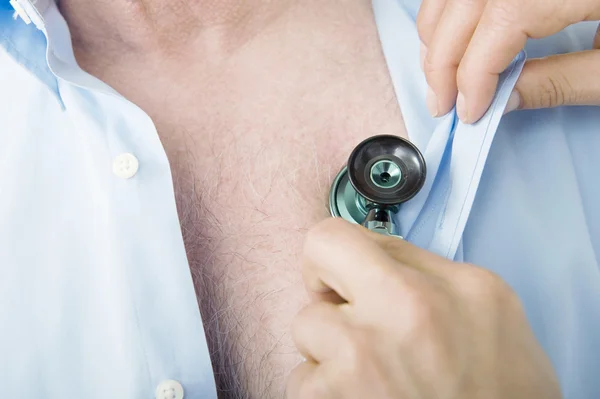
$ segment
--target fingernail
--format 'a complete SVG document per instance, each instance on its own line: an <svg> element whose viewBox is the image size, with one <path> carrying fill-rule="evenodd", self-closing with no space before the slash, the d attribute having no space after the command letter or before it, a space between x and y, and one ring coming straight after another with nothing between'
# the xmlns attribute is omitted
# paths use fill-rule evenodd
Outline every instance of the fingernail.
<svg viewBox="0 0 600 399"><path fill-rule="evenodd" d="M459 119L464 123L470 123L469 117L466 105L466 102L463 94L459 92L457 99L456 108Z"/></svg>
<svg viewBox="0 0 600 399"><path fill-rule="evenodd" d="M504 114L506 114L516 110L520 108L521 104L521 98L519 93L517 90L513 90L510 96L506 106Z"/></svg>
<svg viewBox="0 0 600 399"><path fill-rule="evenodd" d="M437 117L439 112L438 109L437 97L436 95L430 87L428 87L426 102L427 107L430 113L433 117Z"/></svg>
<svg viewBox="0 0 600 399"><path fill-rule="evenodd" d="M425 60L427 53L427 47L421 41L420 48L420 67L424 72Z"/></svg>

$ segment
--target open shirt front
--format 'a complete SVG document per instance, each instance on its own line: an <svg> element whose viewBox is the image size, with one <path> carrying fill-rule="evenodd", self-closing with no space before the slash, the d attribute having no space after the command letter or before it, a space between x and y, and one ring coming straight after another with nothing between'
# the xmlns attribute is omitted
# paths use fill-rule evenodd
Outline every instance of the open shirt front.
<svg viewBox="0 0 600 399"><path fill-rule="evenodd" d="M17 0L30 24L14 17L8 0L0 0L0 269L0 363L0 384L6 397L31 398L150 398L161 381L178 380L189 398L216 398L211 364L181 235L168 160L152 121L143 111L76 65L67 26L52 0ZM437 119L430 118L425 105L426 82L419 66L419 42L415 21L419 0L373 0L383 49L410 139L423 151L430 175L421 193L402 207L399 216L403 236L415 244L454 260L471 262L496 272L518 292L535 332L557 370L566 398L600 398L600 266L600 109L596 107L566 107L550 110L518 112L502 117L502 113L526 58L521 53L502 76L494 103L481 122L468 126L459 122L454 112ZM531 41L526 48L530 58L590 48L596 25L582 23L544 40ZM133 179L120 178L113 173L113 160L131 152L141 165Z"/></svg>

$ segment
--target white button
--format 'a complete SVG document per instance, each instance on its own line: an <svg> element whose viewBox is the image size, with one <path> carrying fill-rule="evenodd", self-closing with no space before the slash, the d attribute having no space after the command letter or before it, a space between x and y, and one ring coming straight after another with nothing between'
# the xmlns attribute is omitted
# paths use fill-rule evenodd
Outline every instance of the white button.
<svg viewBox="0 0 600 399"><path fill-rule="evenodd" d="M178 382L174 380L165 380L159 384L156 390L156 399L184 399L184 391L182 385Z"/></svg>
<svg viewBox="0 0 600 399"><path fill-rule="evenodd" d="M113 173L117 176L126 179L133 177L137 172L139 168L139 163L137 158L133 154L127 153L118 155L113 162Z"/></svg>

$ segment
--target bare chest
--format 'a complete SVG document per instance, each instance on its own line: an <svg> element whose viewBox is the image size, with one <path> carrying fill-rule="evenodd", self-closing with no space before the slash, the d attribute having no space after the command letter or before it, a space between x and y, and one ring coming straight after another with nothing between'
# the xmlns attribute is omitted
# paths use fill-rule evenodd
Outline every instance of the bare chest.
<svg viewBox="0 0 600 399"><path fill-rule="evenodd" d="M251 45L216 65L210 61L184 64L176 68L153 68L132 74L108 74L105 80L148 113L156 125L170 160L182 230L207 334L215 356L213 362L219 384L224 388L246 391L257 397L280 397L287 372L299 361L288 335L289 323L306 300L300 274L301 251L304 233L313 225L328 216L327 203L329 186L353 147L363 139L379 133L406 134L373 23L367 16L363 27L350 26L337 33L327 28L309 33L300 38L283 34L278 39Z"/></svg>

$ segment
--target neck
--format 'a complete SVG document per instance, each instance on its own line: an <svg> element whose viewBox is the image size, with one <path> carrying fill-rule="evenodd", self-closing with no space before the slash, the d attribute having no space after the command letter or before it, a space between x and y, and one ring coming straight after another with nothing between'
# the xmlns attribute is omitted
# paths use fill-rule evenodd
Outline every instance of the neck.
<svg viewBox="0 0 600 399"><path fill-rule="evenodd" d="M172 52L200 40L212 47L235 47L241 45L278 17L293 3L299 2L291 0L171 0L121 0L99 1L77 0L61 0L59 4L61 11L69 25L75 47L83 47L92 52L96 46L118 45L122 49L124 45L131 51L138 50L144 52L165 50Z"/></svg>

